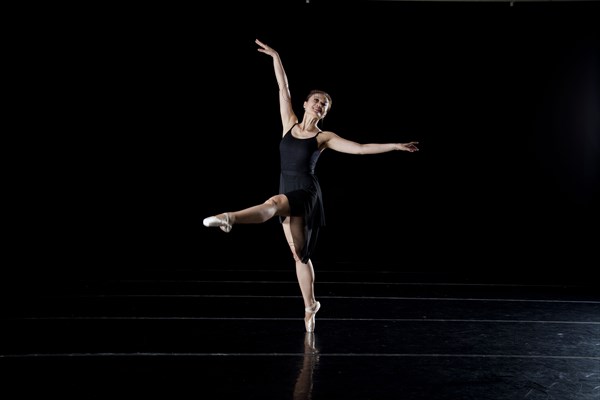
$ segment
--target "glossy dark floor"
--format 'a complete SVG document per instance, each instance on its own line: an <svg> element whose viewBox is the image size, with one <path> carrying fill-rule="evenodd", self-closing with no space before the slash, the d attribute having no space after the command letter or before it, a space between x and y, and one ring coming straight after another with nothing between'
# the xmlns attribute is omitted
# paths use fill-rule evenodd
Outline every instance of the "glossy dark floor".
<svg viewBox="0 0 600 400"><path fill-rule="evenodd" d="M49 287L26 290L4 311L0 356L4 381L16 388L19 399L40 391L45 395L73 395L79 398L107 398L124 394L164 394L164 398L269 399L600 399L600 296L595 285L548 282L521 282L509 277L479 277L471 274L399 273L375 265L349 266L319 265L316 291L321 304L315 334L305 334L302 302L293 270L213 265L201 270L154 270L115 276L87 277Z"/></svg>

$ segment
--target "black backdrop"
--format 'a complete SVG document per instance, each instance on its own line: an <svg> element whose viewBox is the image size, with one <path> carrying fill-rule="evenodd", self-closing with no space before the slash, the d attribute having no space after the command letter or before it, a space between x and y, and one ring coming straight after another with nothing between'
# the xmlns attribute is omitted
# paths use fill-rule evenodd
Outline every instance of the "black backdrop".
<svg viewBox="0 0 600 400"><path fill-rule="evenodd" d="M588 268L597 264L597 217L600 147L599 42L592 3L495 3L367 2L342 5L298 4L284 8L260 3L245 6L221 5L203 8L78 9L67 18L57 9L25 13L26 26L16 32L14 80L19 87L16 113L19 117L8 177L15 206L8 213L17 223L9 231L8 247L15 255L6 270L42 280L87 274L133 272L151 269L203 268L221 264L291 266L291 258L277 221L258 226L236 226L230 235L201 226L203 217L260 203L276 192L278 181L278 143L281 131L277 99L277 88L270 59L256 50L255 37L279 50L288 74L297 111L310 88L321 88L333 96L332 110L322 127L359 142L419 141L420 152L359 156L323 152L317 169L323 188L328 222L314 257L315 265L358 264L407 271L438 270L509 271L542 279L555 261L565 278L587 281Z"/></svg>

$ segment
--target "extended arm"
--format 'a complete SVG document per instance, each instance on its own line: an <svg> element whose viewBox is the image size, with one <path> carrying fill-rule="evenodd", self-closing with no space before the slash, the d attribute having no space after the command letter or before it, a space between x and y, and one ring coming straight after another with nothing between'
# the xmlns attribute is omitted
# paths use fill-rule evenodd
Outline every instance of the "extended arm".
<svg viewBox="0 0 600 400"><path fill-rule="evenodd" d="M363 144L348 140L341 137L332 132L323 132L322 135L325 140L323 144L323 148L328 148L343 153L363 155L368 154L378 154L398 150L412 152L418 151L417 146L418 142L399 143L373 143Z"/></svg>
<svg viewBox="0 0 600 400"><path fill-rule="evenodd" d="M256 39L255 42L260 46L257 50L260 52L271 56L273 60L274 71L279 88L279 93L280 113L283 127L285 132L286 128L297 122L297 118L292 109L291 96L287 77L279 55L274 49Z"/></svg>

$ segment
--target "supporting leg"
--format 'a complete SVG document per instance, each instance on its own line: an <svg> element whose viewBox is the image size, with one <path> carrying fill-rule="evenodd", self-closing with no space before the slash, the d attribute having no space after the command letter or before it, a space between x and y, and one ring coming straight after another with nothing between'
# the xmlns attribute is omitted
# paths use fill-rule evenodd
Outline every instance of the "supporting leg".
<svg viewBox="0 0 600 400"><path fill-rule="evenodd" d="M307 332L313 332L315 327L315 315L320 308L320 304L315 298L314 288L315 276L313 265L310 259L306 263L302 262L300 256L301 250L304 245L304 232L303 219L298 217L290 217L285 219L283 226L285 235L293 255L295 261L296 273L303 299L305 308L305 327Z"/></svg>

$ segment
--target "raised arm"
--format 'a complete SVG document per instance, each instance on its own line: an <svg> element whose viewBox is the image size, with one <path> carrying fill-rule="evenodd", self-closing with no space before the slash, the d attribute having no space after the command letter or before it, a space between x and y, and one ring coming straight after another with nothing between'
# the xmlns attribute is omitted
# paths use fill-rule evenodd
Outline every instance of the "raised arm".
<svg viewBox="0 0 600 400"><path fill-rule="evenodd" d="M284 133L295 123L299 121L298 120L292 108L291 97L287 76L279 55L274 49L267 45L256 39L255 42L260 46L257 50L260 52L271 56L273 60L274 71L279 89L279 94L280 112Z"/></svg>
<svg viewBox="0 0 600 400"><path fill-rule="evenodd" d="M343 153L363 155L370 154L378 154L398 150L412 152L418 151L417 145L419 142L396 143L373 143L363 144L345 139L332 132L328 131L326 132L322 132L320 136L323 141L321 147L331 149Z"/></svg>

